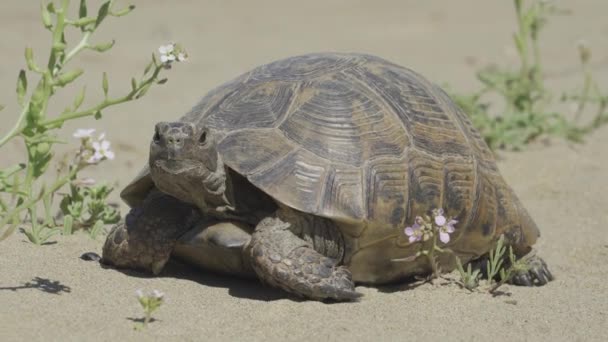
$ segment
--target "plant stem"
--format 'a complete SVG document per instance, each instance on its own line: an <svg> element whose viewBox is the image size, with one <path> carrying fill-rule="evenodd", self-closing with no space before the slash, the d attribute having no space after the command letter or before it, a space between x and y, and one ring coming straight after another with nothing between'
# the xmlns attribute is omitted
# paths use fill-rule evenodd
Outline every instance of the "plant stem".
<svg viewBox="0 0 608 342"><path fill-rule="evenodd" d="M83 36L81 40L72 50L67 53L65 58L63 62L63 65L67 64L72 58L82 50L87 47L88 47L88 40L92 33L92 31L86 31Z"/></svg>
<svg viewBox="0 0 608 342"><path fill-rule="evenodd" d="M83 111L77 112L68 113L60 116L56 118L44 121L40 123L41 126L45 126L47 127L63 123L65 121L93 115L98 112L110 106L126 102L133 100L137 93L146 86L153 82L158 75L162 67L157 67L154 72L152 76L138 87L125 96L112 100L105 100L98 105Z"/></svg>
<svg viewBox="0 0 608 342"><path fill-rule="evenodd" d="M144 327L148 327L147 326L151 319L151 314L150 310L146 310L143 324Z"/></svg>
<svg viewBox="0 0 608 342"><path fill-rule="evenodd" d="M23 203L4 216L0 222L0 228L4 227L10 221L18 214L23 210L31 207L37 203L43 197L55 192L69 181L80 169L75 167L67 176L61 179L56 180L51 187L38 195L34 198L32 198L28 201ZM0 240L6 237L3 236Z"/></svg>
<svg viewBox="0 0 608 342"><path fill-rule="evenodd" d="M0 148L4 145L10 140L21 133L23 128L22 129L22 124L26 116L28 108L29 108L29 101L24 107L16 123L12 129L0 140Z"/></svg>

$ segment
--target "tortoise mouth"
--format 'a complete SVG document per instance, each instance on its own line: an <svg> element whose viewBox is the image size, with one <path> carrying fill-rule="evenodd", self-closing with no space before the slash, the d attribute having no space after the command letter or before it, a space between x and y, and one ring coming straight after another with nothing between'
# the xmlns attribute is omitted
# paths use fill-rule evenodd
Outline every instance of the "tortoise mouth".
<svg viewBox="0 0 608 342"><path fill-rule="evenodd" d="M200 167L202 163L191 160L158 160L154 162L156 166L166 172L172 174L181 174L192 170Z"/></svg>

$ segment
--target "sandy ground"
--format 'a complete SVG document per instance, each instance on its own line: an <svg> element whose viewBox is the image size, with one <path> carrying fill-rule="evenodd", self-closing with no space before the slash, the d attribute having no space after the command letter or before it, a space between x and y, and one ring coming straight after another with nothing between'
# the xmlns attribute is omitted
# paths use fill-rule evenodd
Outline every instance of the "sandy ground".
<svg viewBox="0 0 608 342"><path fill-rule="evenodd" d="M608 216L607 212L608 126L588 137L586 144L573 146L559 141L547 146L538 145L525 152L503 154L499 166L541 228L543 235L537 247L557 279L543 288L506 287L502 296L466 292L455 285L440 286L426 285L412 289L402 286L377 288L357 287L365 295L359 303L335 304L296 301L257 283L207 274L196 274L179 265L172 265L161 277L153 278L103 268L78 258L83 252L100 252L103 238L94 241L83 235L57 238L54 244L36 248L19 232L0 244L0 341L169 340L425 340L604 341L608 320ZM99 98L100 71L108 71L113 95L126 91L131 74L139 74L151 51L166 41L180 41L189 49L191 60L169 72L170 81L163 87L153 88L144 100L108 110L101 122L89 119L65 126L64 137L77 127L94 127L109 134L118 158L88 172L91 176L124 186L146 160L148 138L156 121L178 117L214 86L258 65L281 57L315 51L357 51L375 54L416 69L438 83L447 82L463 92L474 88L473 69L487 63L516 63L510 35L514 25L510 1L255 1L138 0L138 9L128 18L115 20L99 34L99 39L117 38L117 45L109 55L84 54L79 62L88 72L79 83L88 83L92 99ZM608 3L596 0L561 1L574 14L553 19L545 33L542 47L551 84L562 90L577 85L575 43L584 37L594 48L594 72L602 84L608 85L608 25L605 19ZM1 113L0 134L7 131L19 112L13 97L16 71L24 66L22 55L24 46L33 46L42 63L42 53L48 46L49 36L38 23L37 2L4 0L0 6L0 93L7 108ZM145 332L133 331L134 321L142 316L133 291L139 289L164 291L168 302L154 315L156 319ZM16 143L1 151L1 167L20 161L21 147ZM61 110L74 96L74 89L59 93L51 110Z"/></svg>

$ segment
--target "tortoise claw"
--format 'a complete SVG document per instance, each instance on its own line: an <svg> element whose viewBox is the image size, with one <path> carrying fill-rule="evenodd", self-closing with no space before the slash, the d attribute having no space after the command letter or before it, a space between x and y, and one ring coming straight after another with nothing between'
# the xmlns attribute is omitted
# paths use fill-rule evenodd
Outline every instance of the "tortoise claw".
<svg viewBox="0 0 608 342"><path fill-rule="evenodd" d="M533 256L526 259L529 267L528 270L517 274L512 278L510 282L515 285L526 286L541 286L546 284L554 279L546 264L544 260L537 256Z"/></svg>

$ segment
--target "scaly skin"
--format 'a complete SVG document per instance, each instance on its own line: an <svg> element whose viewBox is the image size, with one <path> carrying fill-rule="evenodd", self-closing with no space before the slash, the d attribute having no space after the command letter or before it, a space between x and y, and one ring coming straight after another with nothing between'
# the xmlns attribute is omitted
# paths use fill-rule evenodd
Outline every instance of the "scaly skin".
<svg viewBox="0 0 608 342"><path fill-rule="evenodd" d="M362 295L356 292L350 271L344 266L338 266L338 261L324 256L314 250L312 245L295 235L290 229L290 224L282 221L277 218L266 218L259 223L252 237L249 250L253 268L261 280L269 284L301 297L317 300L333 299L339 301L346 301L358 298Z"/></svg>
<svg viewBox="0 0 608 342"><path fill-rule="evenodd" d="M103 247L102 262L121 268L138 269L158 274L167 262L179 237L185 232L191 229L201 218L197 208L186 204L170 196L157 192L148 196L141 206L135 207L128 213L124 220L115 225L109 234Z"/></svg>

